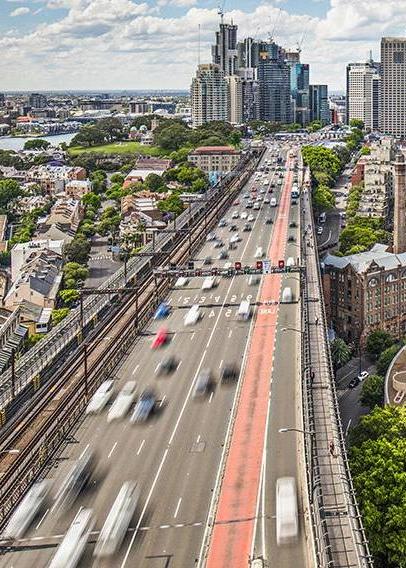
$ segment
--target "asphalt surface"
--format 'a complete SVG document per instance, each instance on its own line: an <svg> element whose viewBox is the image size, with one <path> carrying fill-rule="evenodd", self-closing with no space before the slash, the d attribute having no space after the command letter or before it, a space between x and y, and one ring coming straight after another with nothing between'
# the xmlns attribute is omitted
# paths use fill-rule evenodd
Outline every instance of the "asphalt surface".
<svg viewBox="0 0 406 568"><path fill-rule="evenodd" d="M122 263L112 258L112 253L108 249L107 237L94 236L91 241L92 247L90 252L88 264L89 274L88 278L86 279L85 286L95 288L99 286L108 278L113 274L121 267Z"/></svg>
<svg viewBox="0 0 406 568"><path fill-rule="evenodd" d="M116 373L116 394L128 380L136 380L138 393L150 386L157 392L158 403L153 417L144 424L131 425L128 419L108 424L106 418L108 408L100 415L85 418L72 439L50 469L53 495L75 460L90 446L97 452L98 464L86 491L81 494L71 509L59 517L53 508L51 499L28 532L0 561L0 566L9 568L44 567L48 565L69 526L82 506L94 509L95 525L80 566L164 568L169 567L192 567L198 564L209 511L234 402L237 385L219 385L220 370L230 362L242 369L256 317L246 322L236 317L241 299L248 298L255 304L260 286L248 286L248 276L219 279L218 287L206 292L201 290L202 279L193 278L185 288L173 290L168 299L173 310L165 322L152 322ZM268 465L263 470L262 491L258 491L258 522L255 529L254 554L264 554L275 567L306 566L305 533L302 522L299 542L287 548L276 548L274 490L277 477L294 474L298 482L301 519L304 512L301 475L299 471L301 440L295 433L279 434L278 429L285 426L300 426L299 332L291 331L282 332L281 327L299 327L299 304L281 305L279 312L264 458ZM97 562L92 558L93 545L121 486L126 480L134 480L139 484L141 495L137 509L120 551L109 561ZM265 218L271 215L274 219L279 210L263 203L260 211L247 210L256 217L252 232L241 231L247 220L235 219L242 240L226 260L212 262L217 265L236 261L255 266L254 252L259 245L268 251L273 235L273 225L265 224ZM194 382L201 369L210 369L216 383L214 390L203 400L196 401L192 396ZM177 369L170 377L156 378L156 367L167 354L172 354L179 360ZM157 351L150 350L155 332L163 325L170 329L170 344ZM184 327L183 319L189 307L196 303L201 305L203 317L194 327ZM197 260L202 261L207 256L216 257L220 249L213 249L213 243L206 243ZM234 234L227 227L216 229L216 235L226 241ZM297 243L288 243L285 256L298 257ZM287 275L294 293L298 293L297 277ZM290 219L297 219L297 206L291 208ZM230 210L245 210L242 202Z"/></svg>

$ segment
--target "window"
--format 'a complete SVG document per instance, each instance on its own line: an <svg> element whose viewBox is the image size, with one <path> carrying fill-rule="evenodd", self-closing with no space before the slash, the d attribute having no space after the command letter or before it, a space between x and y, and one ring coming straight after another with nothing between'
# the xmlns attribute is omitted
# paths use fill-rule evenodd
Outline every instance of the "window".
<svg viewBox="0 0 406 568"><path fill-rule="evenodd" d="M371 278L368 283L368 284L369 287L373 287L377 286L378 282L376 278Z"/></svg>
<svg viewBox="0 0 406 568"><path fill-rule="evenodd" d="M404 61L404 53L401 51L397 51L393 53L393 63L398 64L402 64Z"/></svg>

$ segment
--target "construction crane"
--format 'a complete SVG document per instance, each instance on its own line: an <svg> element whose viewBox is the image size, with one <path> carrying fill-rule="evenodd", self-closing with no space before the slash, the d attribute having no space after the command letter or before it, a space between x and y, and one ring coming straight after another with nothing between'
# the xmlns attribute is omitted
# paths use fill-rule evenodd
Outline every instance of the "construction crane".
<svg viewBox="0 0 406 568"><path fill-rule="evenodd" d="M219 1L218 6L218 12L217 12L220 17L222 25L224 22L224 11L226 0L221 1L223 2Z"/></svg>

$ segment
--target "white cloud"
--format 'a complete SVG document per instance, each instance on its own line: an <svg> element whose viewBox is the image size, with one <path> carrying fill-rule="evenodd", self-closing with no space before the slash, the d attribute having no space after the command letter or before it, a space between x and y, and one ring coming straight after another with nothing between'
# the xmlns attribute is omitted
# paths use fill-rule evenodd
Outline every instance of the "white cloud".
<svg viewBox="0 0 406 568"><path fill-rule="evenodd" d="M30 9L27 7L21 7L17 8L10 13L10 17L16 17L25 15L29 13L30 13Z"/></svg>
<svg viewBox="0 0 406 568"><path fill-rule="evenodd" d="M6 33L0 38L0 72L4 89L91 88L187 88L195 71L198 53L198 25L201 30L201 61L210 61L210 47L219 21L214 1L212 10L191 6L179 17L163 17L158 6L190 5L197 0L161 0L153 6L139 0L43 0L43 4L50 8L63 8L68 11L55 22L41 24L24 36L16 32ZM334 89L343 88L345 81L345 65L349 61L366 59L371 48L378 54L380 36L384 34L402 34L406 24L406 3L393 0L331 0L326 16L317 18L304 14L291 14L276 2L262 4L252 11L237 9L226 13L226 21L233 19L239 26L239 39L247 35L266 39L275 27L275 40L287 48L293 48L306 29L306 38L303 46L302 61L310 63L312 83L327 83Z"/></svg>

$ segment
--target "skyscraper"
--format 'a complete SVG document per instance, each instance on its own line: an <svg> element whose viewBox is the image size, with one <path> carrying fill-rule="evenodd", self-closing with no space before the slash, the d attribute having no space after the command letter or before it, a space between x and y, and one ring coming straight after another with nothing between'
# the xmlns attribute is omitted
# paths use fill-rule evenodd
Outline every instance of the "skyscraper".
<svg viewBox="0 0 406 568"><path fill-rule="evenodd" d="M259 58L259 42L249 37L242 41L238 42L237 46L238 60L238 68L255 68L258 66Z"/></svg>
<svg viewBox="0 0 406 568"><path fill-rule="evenodd" d="M384 133L399 137L406 137L406 37L383 37L381 41L381 70L382 74L381 93L381 129Z"/></svg>
<svg viewBox="0 0 406 568"><path fill-rule="evenodd" d="M328 124L331 122L330 117L330 113L328 99L328 85L310 85L309 88L310 119L312 121L320 121L324 124Z"/></svg>
<svg viewBox="0 0 406 568"><path fill-rule="evenodd" d="M347 66L347 82L346 86L347 102L347 112L346 121L348 125L352 119L362 120L366 128L370 130L375 130L379 128L379 103L380 83L379 64L373 61L371 56L370 60L364 63L349 63Z"/></svg>
<svg viewBox="0 0 406 568"><path fill-rule="evenodd" d="M406 169L405 156L400 152L398 152L393 163L394 173L394 244L394 253L398 254L401 253L406 252Z"/></svg>
<svg viewBox="0 0 406 568"><path fill-rule="evenodd" d="M207 122L218 120L219 121L228 121L228 86L222 70L219 65L213 64L202 64L199 65L195 76L192 81L191 92L192 120L193 127L199 126Z"/></svg>
<svg viewBox="0 0 406 568"><path fill-rule="evenodd" d="M292 111L290 77L290 68L285 62L283 50L276 44L272 41L267 42L261 42L259 48L258 76L260 99L260 119L281 123L292 123Z"/></svg>
<svg viewBox="0 0 406 568"><path fill-rule="evenodd" d="M228 121L233 124L241 124L243 121L243 96L242 81L240 77L236 75L225 77L228 85Z"/></svg>
<svg viewBox="0 0 406 568"><path fill-rule="evenodd" d="M310 119L309 96L309 65L298 62L291 62L288 60L287 62L290 68L291 93L294 107L294 121L299 124L306 125Z"/></svg>
<svg viewBox="0 0 406 568"><path fill-rule="evenodd" d="M38 108L36 109L45 108L47 105L47 100L46 96L38 93L32 93L29 97L28 101L29 105L33 108Z"/></svg>
<svg viewBox="0 0 406 568"><path fill-rule="evenodd" d="M213 63L219 65L225 76L235 75L237 71L237 61L238 57L237 46L237 34L238 26L233 24L225 24L221 21L219 31L216 32L216 43L212 47L212 59Z"/></svg>

